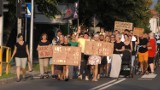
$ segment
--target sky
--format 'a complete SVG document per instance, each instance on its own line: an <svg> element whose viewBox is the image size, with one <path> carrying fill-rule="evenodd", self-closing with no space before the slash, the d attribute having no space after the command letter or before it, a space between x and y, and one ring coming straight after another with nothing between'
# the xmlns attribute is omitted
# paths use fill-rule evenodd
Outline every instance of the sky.
<svg viewBox="0 0 160 90"><path fill-rule="evenodd" d="M156 5L158 0L152 0L153 2L153 3L150 8L153 9L154 9L155 5Z"/></svg>

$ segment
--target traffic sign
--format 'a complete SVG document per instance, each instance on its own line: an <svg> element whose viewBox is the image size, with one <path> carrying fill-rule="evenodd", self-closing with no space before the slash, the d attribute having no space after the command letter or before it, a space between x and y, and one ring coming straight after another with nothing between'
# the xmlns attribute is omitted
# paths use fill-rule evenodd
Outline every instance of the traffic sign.
<svg viewBox="0 0 160 90"><path fill-rule="evenodd" d="M31 3L27 3L26 6L27 12L25 16L25 17L30 18L31 16Z"/></svg>

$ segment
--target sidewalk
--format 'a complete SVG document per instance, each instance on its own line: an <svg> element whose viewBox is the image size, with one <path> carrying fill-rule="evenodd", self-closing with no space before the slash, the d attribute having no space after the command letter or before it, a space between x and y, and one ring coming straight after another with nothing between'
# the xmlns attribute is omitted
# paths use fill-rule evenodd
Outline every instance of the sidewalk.
<svg viewBox="0 0 160 90"><path fill-rule="evenodd" d="M3 85L11 83L16 82L16 66L11 66L11 71L10 69L11 73L15 74L15 76L10 78L0 79L0 85ZM38 74L40 73L36 71L28 72L27 70L26 75L27 79L32 79L32 77L40 75Z"/></svg>

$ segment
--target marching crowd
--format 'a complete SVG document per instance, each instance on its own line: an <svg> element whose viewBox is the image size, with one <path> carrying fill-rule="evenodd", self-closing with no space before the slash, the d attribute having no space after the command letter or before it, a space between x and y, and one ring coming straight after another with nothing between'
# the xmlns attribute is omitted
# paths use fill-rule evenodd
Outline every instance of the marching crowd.
<svg viewBox="0 0 160 90"><path fill-rule="evenodd" d="M101 77L105 77L118 78L120 74L121 70L122 60L125 51L128 51L131 56L131 64L130 62L131 67L134 67L134 63L136 59L137 55L141 73L141 75L152 73L150 74L154 74L154 58L157 52L157 46L155 38L153 33L149 33L149 34L144 33L143 35L137 36L133 35L133 31L128 30L126 29L123 33L116 30L113 32L107 32L109 31L97 33L93 35L91 35L87 32L82 33L80 27L79 27L77 32L74 33L70 35L64 36L61 31L57 31L57 36L50 42L48 41L48 37L46 33L41 34L41 39L37 47L37 51L39 50L39 46L57 45L62 46L68 46L81 47L81 65L79 66L57 65L52 64L52 58L39 58L40 76L41 79L48 77L48 69L49 63L51 66L51 70L52 78L56 78L59 80L63 80L67 81L70 79L77 78L82 80L84 76L84 80L88 80L92 77L92 81L98 81ZM17 69L16 68L17 74L17 81L18 83L21 79L20 74L22 69L23 74L23 78L25 81L25 76L27 60L30 62L30 57L28 48L28 44L23 41L23 35L19 33L18 37L18 41L15 46L14 51L12 55L11 60L15 57L15 58ZM85 48L85 42L87 41L99 41L113 43L114 47L113 54L112 56L104 56L90 55L86 55L84 54ZM150 71L148 71L148 66L150 69ZM58 71L60 72L55 72Z"/></svg>

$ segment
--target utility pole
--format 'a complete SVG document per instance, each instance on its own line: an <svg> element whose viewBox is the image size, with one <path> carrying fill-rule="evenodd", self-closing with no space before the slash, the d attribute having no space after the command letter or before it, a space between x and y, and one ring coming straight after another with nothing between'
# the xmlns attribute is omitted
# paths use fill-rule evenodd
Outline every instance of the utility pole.
<svg viewBox="0 0 160 90"><path fill-rule="evenodd" d="M24 18L26 13L26 5L25 0L17 0L16 3L16 15L18 19L17 20L17 35L20 33L22 33L22 28L23 30L22 26L23 28L22 23L22 18Z"/></svg>
<svg viewBox="0 0 160 90"><path fill-rule="evenodd" d="M8 1L4 0L0 0L0 46L3 46L3 26L4 20L3 22L4 17L3 13L6 12L8 12L8 9L5 7L8 5Z"/></svg>
<svg viewBox="0 0 160 90"><path fill-rule="evenodd" d="M0 50L0 76L2 76L2 67L3 69L2 64L3 60L2 62L3 57L2 55L3 51L3 47L2 49L3 43L3 28L4 18L4 14L2 13L7 12L8 12L8 9L5 7L8 5L8 1L4 0L0 0L0 47L1 45Z"/></svg>
<svg viewBox="0 0 160 90"><path fill-rule="evenodd" d="M32 67L33 59L33 40L34 36L33 38L34 33L33 28L34 30L34 0L31 0L31 14L30 27L30 55L31 65Z"/></svg>

